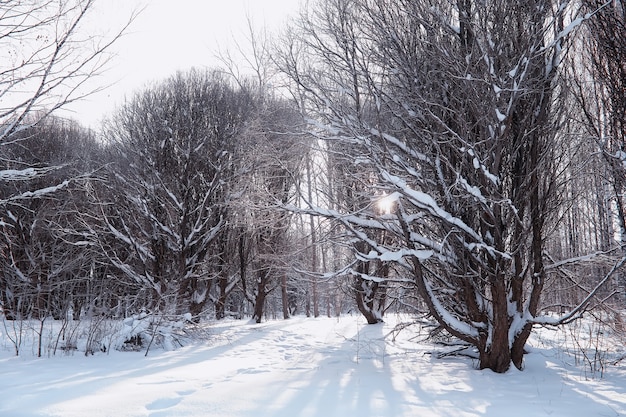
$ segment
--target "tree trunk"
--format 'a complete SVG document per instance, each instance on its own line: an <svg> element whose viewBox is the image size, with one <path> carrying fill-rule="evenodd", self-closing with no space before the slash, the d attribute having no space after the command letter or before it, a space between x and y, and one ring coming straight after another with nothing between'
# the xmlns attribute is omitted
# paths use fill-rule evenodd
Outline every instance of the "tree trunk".
<svg viewBox="0 0 626 417"><path fill-rule="evenodd" d="M256 322L256 323L260 323L262 320L267 292L266 286L269 280L269 272L266 268L260 271L260 275L257 281L256 297L255 298L253 318Z"/></svg>
<svg viewBox="0 0 626 417"><path fill-rule="evenodd" d="M527 340L531 333L533 324L527 324L514 340L512 345L511 352L511 360L514 365L517 369L522 370L523 368L523 364L524 348Z"/></svg>
<svg viewBox="0 0 626 417"><path fill-rule="evenodd" d="M287 287L287 278L286 274L283 274L281 278L281 297L283 314L283 318L288 320L290 316L289 311L289 303Z"/></svg>
<svg viewBox="0 0 626 417"><path fill-rule="evenodd" d="M262 320L264 310L264 306L266 297L267 294L263 291L258 293L256 298L255 301L253 317L252 318L257 322L255 323L260 323Z"/></svg>
<svg viewBox="0 0 626 417"><path fill-rule="evenodd" d="M310 317L311 315L311 301L310 292L308 288L306 289L305 298L305 313L306 317Z"/></svg>
<svg viewBox="0 0 626 417"><path fill-rule="evenodd" d="M318 292L317 277L313 275L312 279L313 309L313 313L314 317L318 318L320 314L319 311L319 299Z"/></svg>
<svg viewBox="0 0 626 417"><path fill-rule="evenodd" d="M487 335L481 335L479 350L479 369L490 369L497 373L501 373L505 372L509 369L511 362L511 352L509 344L509 331L508 292L503 279L497 276L491 286L491 292L493 301L492 306L492 322L487 324L491 327L491 340L487 340Z"/></svg>
<svg viewBox="0 0 626 417"><path fill-rule="evenodd" d="M318 271L317 242L317 237L315 223L315 219L313 215L309 215L309 223L311 238L311 264L312 280L311 285L313 308L313 314L315 318L319 317L319 303L316 272ZM313 192L311 160L309 156L306 161L306 166L308 190L308 201L313 203Z"/></svg>
<svg viewBox="0 0 626 417"><path fill-rule="evenodd" d="M504 344L500 342L498 343L494 340L488 348L484 349L479 349L479 369L489 369L497 373L504 373L510 368L511 360L511 352L508 345L508 339Z"/></svg>
<svg viewBox="0 0 626 417"><path fill-rule="evenodd" d="M355 278L355 300L359 311L366 319L368 324L374 324L382 322L380 315L374 310L374 302L378 286L377 282L370 285L364 280L360 278Z"/></svg>
<svg viewBox="0 0 626 417"><path fill-rule="evenodd" d="M227 290L228 282L227 277L224 276L224 272L223 271L219 278L218 283L219 295L215 307L216 310L215 314L217 320L222 320L225 316L225 307L227 296Z"/></svg>

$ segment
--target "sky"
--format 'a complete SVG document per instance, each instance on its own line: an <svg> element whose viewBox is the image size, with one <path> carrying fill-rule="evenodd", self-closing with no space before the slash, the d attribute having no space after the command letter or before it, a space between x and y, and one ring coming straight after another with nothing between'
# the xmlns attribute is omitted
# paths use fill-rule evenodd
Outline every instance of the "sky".
<svg viewBox="0 0 626 417"><path fill-rule="evenodd" d="M291 16L295 15L299 8L300 0L98 0L86 27L96 34L113 33L121 28L134 11L142 10L123 36L113 45L111 58L104 73L90 82L86 88L93 89L108 85L106 89L70 106L62 115L75 119L88 126L97 128L101 120L108 115L128 97L151 83L164 79L178 71L196 67L215 67L219 65L218 52L235 49L235 40L243 45L248 31L248 16L256 29L267 28L268 32L278 32Z"/></svg>

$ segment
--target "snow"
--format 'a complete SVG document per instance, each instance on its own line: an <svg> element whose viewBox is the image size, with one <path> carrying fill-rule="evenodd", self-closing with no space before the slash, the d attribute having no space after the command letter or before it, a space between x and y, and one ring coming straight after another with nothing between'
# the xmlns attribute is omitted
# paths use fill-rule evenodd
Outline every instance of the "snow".
<svg viewBox="0 0 626 417"><path fill-rule="evenodd" d="M70 182L69 180L66 180L61 183L57 185L35 190L36 191L28 191L21 194L12 198L14 199L25 198L23 199L30 198L40 198L47 195L58 191L68 186Z"/></svg>
<svg viewBox="0 0 626 417"><path fill-rule="evenodd" d="M29 180L35 178L39 175L42 175L38 171L33 168L25 168L27 169L18 170L8 169L4 170L0 170L0 180L6 181Z"/></svg>
<svg viewBox="0 0 626 417"><path fill-rule="evenodd" d="M407 256L413 256L420 260L424 260L429 258L435 253L431 250L412 250L402 249L398 251L390 251L384 252L380 255L379 259L382 261L398 261L403 258Z"/></svg>
<svg viewBox="0 0 626 417"><path fill-rule="evenodd" d="M589 19L590 15L588 14L584 16L586 17L579 17L575 19L571 22L556 36L556 40L558 40L562 39L566 37L584 21L584 20Z"/></svg>
<svg viewBox="0 0 626 417"><path fill-rule="evenodd" d="M479 337L478 330L473 326L458 319L449 312L441 303L434 293L428 282L424 282L424 285L430 299L437 313L446 324L452 329L460 333L476 339Z"/></svg>
<svg viewBox="0 0 626 417"><path fill-rule="evenodd" d="M371 251L366 255L362 255L358 257L364 260L373 260L378 259L384 262L396 262L401 260L405 257L413 256L420 260L425 260L433 256L434 252L431 250L421 250L405 249L401 249L397 251L387 250L383 250L380 254L376 251Z"/></svg>
<svg viewBox="0 0 626 417"><path fill-rule="evenodd" d="M387 315L385 323L366 325L363 318L356 316L310 319L302 317L256 324L245 321L228 320L211 325L207 339L173 351L152 350L146 358L143 352L113 352L87 357L80 354L37 359L27 355L14 357L3 334L0 338L0 415L15 417L61 416L65 417L208 416L249 417L418 416L422 417L535 416L569 417L576 416L617 416L626 414L626 371L614 365L606 369L602 378L594 378L574 365L571 354L556 347L554 340L568 332L543 331L531 341L524 371L512 370L504 374L476 370L471 358L455 356L441 357L431 352L444 349L415 337L420 327L414 324L398 333L393 326L408 317Z"/></svg>
<svg viewBox="0 0 626 417"><path fill-rule="evenodd" d="M454 216L440 207L431 195L413 189L401 178L384 171L381 174L385 180L393 184L399 189L410 199L411 203L418 207L425 209L435 216L449 223L458 227L477 241L482 242L480 235L463 222L463 220Z"/></svg>
<svg viewBox="0 0 626 417"><path fill-rule="evenodd" d="M486 200L477 186L472 186L468 183L466 179L457 174L458 175L457 180L465 189L468 192L472 195L479 201L484 204L486 204Z"/></svg>
<svg viewBox="0 0 626 417"><path fill-rule="evenodd" d="M489 171L484 165L481 165L481 167L482 171L486 178L488 178L494 185L498 186L500 182L499 177L498 177L490 172Z"/></svg>

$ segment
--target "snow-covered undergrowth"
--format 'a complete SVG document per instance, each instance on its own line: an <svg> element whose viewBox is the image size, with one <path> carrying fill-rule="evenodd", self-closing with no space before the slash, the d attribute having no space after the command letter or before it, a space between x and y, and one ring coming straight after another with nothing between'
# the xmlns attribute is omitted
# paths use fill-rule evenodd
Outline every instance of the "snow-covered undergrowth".
<svg viewBox="0 0 626 417"><path fill-rule="evenodd" d="M539 347L545 350L550 350L567 365L578 370L581 376L588 379L595 379L602 378L605 372L617 367L626 366L626 328L620 315L600 312L558 328L548 327L536 329L531 339L531 346Z"/></svg>
<svg viewBox="0 0 626 417"><path fill-rule="evenodd" d="M465 356L440 356L435 353L452 347L439 347L425 340L417 324L398 331L396 325L407 321L407 317L389 316L384 324L368 325L358 316L345 316L338 319L296 317L289 320L255 324L242 320L229 320L207 324L203 338L187 338L178 349L153 348L147 357L144 350L123 352L118 350L99 351L87 357L80 354L35 358L28 342L22 356L16 357L3 328L0 349L0 367L3 376L0 380L0 416L20 417L59 416L121 417L134 416L287 416L360 416L441 416L458 417L481 416L626 416L626 371L619 360L619 338L606 330L599 338L580 322L577 337L580 345L603 338L610 350L604 350L606 358L616 358L617 365L606 359L601 376L588 371L577 360L573 334L567 329L556 331L541 328L531 340L524 371L511 370L501 375L475 369L475 361Z"/></svg>
<svg viewBox="0 0 626 417"><path fill-rule="evenodd" d="M0 331L0 349L11 350L17 355L49 357L61 354L74 355L78 353L87 355L114 350L123 351L134 350L147 352L152 348L171 350L189 344L194 334L190 321L191 315L171 317L143 313L123 320L113 320L102 317L85 320L20 320L14 321L2 320Z"/></svg>

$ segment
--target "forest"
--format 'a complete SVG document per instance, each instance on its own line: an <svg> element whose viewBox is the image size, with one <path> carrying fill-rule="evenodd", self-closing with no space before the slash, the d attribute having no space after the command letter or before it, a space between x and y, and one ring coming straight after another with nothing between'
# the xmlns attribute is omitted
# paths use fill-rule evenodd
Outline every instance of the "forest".
<svg viewBox="0 0 626 417"><path fill-rule="evenodd" d="M476 350L479 368L500 373L523 366L526 343L534 328L567 324L591 314L623 331L626 241L626 9L620 0L529 0L524 2L459 0L321 0L310 2L277 38L251 33L254 53L246 57L251 73L244 76L226 55L221 68L181 71L132 95L96 131L56 115L57 110L81 98L78 87L102 71L108 49L122 33L95 42L78 31L94 0L46 1L0 3L0 307L5 331L14 335L15 354L20 355L20 323L59 322L59 350L76 349L76 341L62 333L77 320L91 323L85 355L102 350L106 322L140 319L150 323L133 341L146 344L165 325L232 318L262 321L299 315L332 317L357 312L371 325L383 321L387 313L406 313L430 322L432 335L444 334Z"/></svg>

